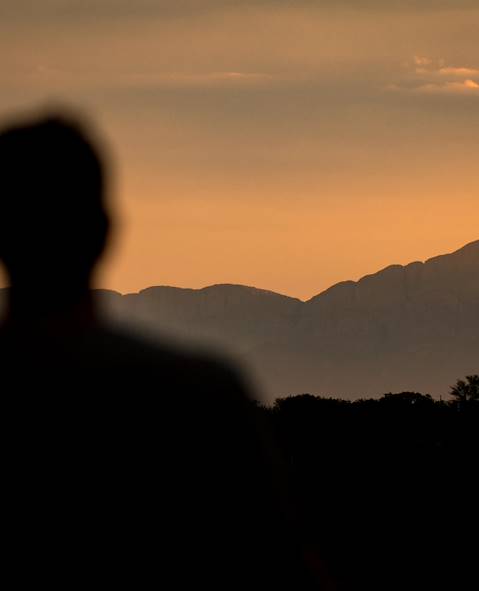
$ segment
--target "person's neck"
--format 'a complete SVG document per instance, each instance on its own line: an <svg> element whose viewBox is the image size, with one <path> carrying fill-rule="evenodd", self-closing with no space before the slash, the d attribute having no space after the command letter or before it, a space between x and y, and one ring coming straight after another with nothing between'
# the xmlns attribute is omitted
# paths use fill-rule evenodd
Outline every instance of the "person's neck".
<svg viewBox="0 0 479 591"><path fill-rule="evenodd" d="M8 291L5 321L8 325L30 329L38 329L59 332L85 329L97 323L97 313L91 289L88 284L77 285L65 284L39 289L37 285L31 286L13 284Z"/></svg>

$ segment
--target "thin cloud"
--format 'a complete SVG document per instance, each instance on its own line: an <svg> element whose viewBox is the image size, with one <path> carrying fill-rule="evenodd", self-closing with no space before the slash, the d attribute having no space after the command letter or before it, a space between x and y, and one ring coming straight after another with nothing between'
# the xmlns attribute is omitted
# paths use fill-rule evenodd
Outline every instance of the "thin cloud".
<svg viewBox="0 0 479 591"><path fill-rule="evenodd" d="M121 85L135 87L175 88L202 87L218 87L251 86L253 87L266 84L278 78L270 74L259 72L225 71L219 71L217 72L193 72L189 73L179 72L148 73L142 74L131 74L124 76L121 81Z"/></svg>
<svg viewBox="0 0 479 591"><path fill-rule="evenodd" d="M415 65L423 67L432 65L433 61L432 59L422 56L414 56L413 60Z"/></svg>
<svg viewBox="0 0 479 591"><path fill-rule="evenodd" d="M413 89L414 92L425 94L464 94L468 95L474 94L479 96L479 84L472 80L469 79L461 82L447 82L443 84L433 84L433 83L421 85Z"/></svg>
<svg viewBox="0 0 479 591"><path fill-rule="evenodd" d="M146 88L165 88L211 86L258 86L275 80L279 78L268 73L258 72L228 71L208 72L138 72L124 71L114 72L114 76L109 78L105 75L105 71L101 69L94 70L62 69L39 64L25 73L25 83L30 86L47 85L52 89L92 87L102 87L106 85L115 87Z"/></svg>
<svg viewBox="0 0 479 591"><path fill-rule="evenodd" d="M448 66L443 58L435 59L425 56L414 56L412 60L406 63L406 70L399 81L390 84L385 88L390 91L414 93L418 94L479 95L479 68L464 66Z"/></svg>
<svg viewBox="0 0 479 591"><path fill-rule="evenodd" d="M479 77L479 69L474 68L460 67L443 67L438 70L438 74L442 76L450 77L451 76L468 78L475 77Z"/></svg>

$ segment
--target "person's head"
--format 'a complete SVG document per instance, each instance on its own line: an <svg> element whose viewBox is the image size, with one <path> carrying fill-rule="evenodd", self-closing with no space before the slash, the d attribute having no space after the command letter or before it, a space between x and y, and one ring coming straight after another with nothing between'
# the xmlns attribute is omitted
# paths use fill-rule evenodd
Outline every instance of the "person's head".
<svg viewBox="0 0 479 591"><path fill-rule="evenodd" d="M13 286L28 286L34 283L41 289L51 287L79 288L89 285L92 270L104 249L108 233L109 219L105 204L105 170L99 154L82 125L63 115L48 115L9 126L0 131L0 257L6 268Z"/></svg>

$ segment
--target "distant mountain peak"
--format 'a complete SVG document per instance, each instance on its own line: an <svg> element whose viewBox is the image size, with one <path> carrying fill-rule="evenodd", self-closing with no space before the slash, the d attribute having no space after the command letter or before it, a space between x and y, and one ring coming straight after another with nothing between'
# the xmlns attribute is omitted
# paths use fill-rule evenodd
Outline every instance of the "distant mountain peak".
<svg viewBox="0 0 479 591"><path fill-rule="evenodd" d="M446 254L438 255L430 258L426 260L424 264L433 263L448 257L469 257L470 255L474 256L479 255L479 240L471 242L456 250L450 253Z"/></svg>
<svg viewBox="0 0 479 591"><path fill-rule="evenodd" d="M470 242L465 245L459 249L457 250L452 254L458 253L462 251L471 251L469 250L479 251L479 240L475 240L475 241Z"/></svg>
<svg viewBox="0 0 479 591"><path fill-rule="evenodd" d="M169 292L195 295L208 294L239 295L240 294L250 296L272 297L277 298L284 298L300 302L298 298L285 295L274 291L241 284L225 283L218 283L199 288L188 288L166 285L160 285L152 286L142 289L137 292L131 292L123 295L133 296L140 295L146 295ZM100 292L118 293L111 290L96 290Z"/></svg>
<svg viewBox="0 0 479 591"><path fill-rule="evenodd" d="M251 295L255 295L268 297L278 297L301 301L299 299L270 290L255 287L241 284L235 284L225 283L223 284L214 284L200 289L197 291L210 292L242 292Z"/></svg>
<svg viewBox="0 0 479 591"><path fill-rule="evenodd" d="M479 240L475 240L450 253L435 256L423 261L414 261L405 265L397 264L392 264L376 272L364 276L356 281L350 280L338 282L330 287L309 299L306 303L314 302L322 298L331 296L331 294L350 289L354 289L363 284L396 274L415 270L415 269L443 263L450 261L464 259L474 259L474 263L479 253Z"/></svg>

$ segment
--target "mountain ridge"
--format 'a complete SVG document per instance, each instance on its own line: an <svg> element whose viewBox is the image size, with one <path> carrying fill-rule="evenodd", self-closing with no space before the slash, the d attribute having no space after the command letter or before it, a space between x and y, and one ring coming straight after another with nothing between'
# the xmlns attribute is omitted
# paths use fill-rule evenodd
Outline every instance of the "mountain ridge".
<svg viewBox="0 0 479 591"><path fill-rule="evenodd" d="M155 286L133 294L109 296L108 313L121 321L128 319L149 333L200 344L206 343L219 351L230 353L250 368L268 399L283 395L305 392L349 398L376 395L391 391L418 390L438 396L447 394L447 389L457 378L479 370L479 239L449 253L402 265L392 265L354 281L339 282L310 299L305 301L275 292L242 285L220 284L194 289Z"/></svg>
<svg viewBox="0 0 479 591"><path fill-rule="evenodd" d="M232 288L257 292L263 295L269 294L286 298L306 304L336 288L345 285L356 285L389 271L394 270L406 269L411 267L422 266L435 263L444 259L444 257L451 257L466 252L479 252L479 240L475 240L449 253L437 255L424 260L425 261L417 260L404 264L393 263L374 272L365 274L356 280L343 280L333 284L309 298L303 299L280 292L269 289L238 283L216 283L197 288L182 287L165 284L152 285L141 289L137 291L123 292L106 288L98 288L94 291L108 292L123 296L133 296L142 294L151 290L162 289L183 291L193 293L198 293L217 290L215 289Z"/></svg>

